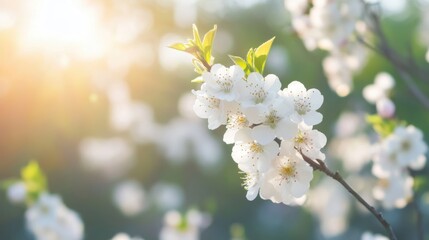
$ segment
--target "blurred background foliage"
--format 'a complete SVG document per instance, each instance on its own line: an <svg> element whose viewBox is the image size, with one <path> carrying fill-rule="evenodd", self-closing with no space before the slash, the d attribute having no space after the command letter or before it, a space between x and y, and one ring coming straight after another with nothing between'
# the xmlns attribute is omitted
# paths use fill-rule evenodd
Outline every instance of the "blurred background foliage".
<svg viewBox="0 0 429 240"><path fill-rule="evenodd" d="M195 22L203 33L217 23L218 29L214 49L215 63L232 64L227 54L244 56L248 49L276 36L265 72L278 75L284 87L293 80L299 80L309 88L318 88L326 98L321 110L325 120L316 127L331 139L336 120L343 111L375 112L375 108L364 102L361 92L364 86L372 82L377 72L384 71L391 73L397 81L393 99L397 107L397 116L421 128L426 136L429 130L429 114L412 96L389 63L372 52L366 66L355 78L355 89L348 97L339 97L328 87L321 64L325 53L321 51L308 52L292 29L282 0L185 0L97 0L79 1L83 10L70 16L66 25L39 30L30 24L41 5L45 5L48 23L55 23L56 19L66 13L61 5L69 1L13 1L1 0L0 5L0 95L0 179L17 177L21 168L31 160L37 160L47 174L50 191L61 195L68 206L80 213L85 225L86 240L110 239L115 233L123 231L149 239L156 239L162 224L163 212L152 207L141 214L131 218L123 216L113 204L111 194L117 180L103 178L102 173L89 171L82 167L79 150L80 142L87 137L115 137L130 138L126 133L113 131L109 122L110 106L106 93L94 84L94 78L121 78L128 84L132 99L146 103L152 108L156 122L164 124L179 114L177 104L181 95L198 86L188 81L196 76L190 61L184 54L167 48L169 44L192 37L191 26ZM180 210L195 206L213 215L212 225L202 233L202 239L230 239L230 226L237 223L242 225L249 239L325 239L318 229L318 223L306 209L274 204L258 199L252 202L247 201L237 168L230 156L231 146L222 144L222 156L217 166L204 170L192 158L180 164L170 163L155 144L137 144L134 165L125 177L137 180L147 189L161 181L177 184L184 190L185 202ZM412 47L417 61L423 66L425 47L420 44L416 35L416 27L419 21L418 5L414 1L396 0L385 4L383 26L393 46L401 52L407 52L408 46ZM0 239L32 239L26 232L23 215L25 209L11 205L1 193L0 198ZM357 239L364 230L382 232L381 227L369 216L353 209L349 214L350 229L335 239ZM66 39L67 34L85 34L80 32L87 24L73 26L91 8L96 8L98 24L104 28L114 25L114 32L75 40ZM391 219L400 239L412 239L413 214L408 208L386 212L386 218ZM218 142L222 141L223 128L211 132ZM429 186L422 183L418 196L423 196ZM341 164L333 159L330 163L333 169L341 169ZM131 19L136 10L142 10L136 19ZM428 201L421 201L426 213ZM124 22L115 23L118 14ZM34 27L35 35L27 34ZM99 31L89 26L88 31ZM70 30L77 26L76 32ZM316 173L316 179L322 178Z"/></svg>

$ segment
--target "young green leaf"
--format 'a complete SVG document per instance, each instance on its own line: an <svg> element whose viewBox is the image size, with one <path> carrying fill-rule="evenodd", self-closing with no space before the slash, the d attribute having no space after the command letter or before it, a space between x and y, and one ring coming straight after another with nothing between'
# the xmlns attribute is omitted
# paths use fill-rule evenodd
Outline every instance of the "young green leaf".
<svg viewBox="0 0 429 240"><path fill-rule="evenodd" d="M242 68L246 75L246 76L250 73L251 69L248 63L242 58L238 56L229 55L230 58L234 63Z"/></svg>
<svg viewBox="0 0 429 240"><path fill-rule="evenodd" d="M205 34L203 40L202 44L202 48L204 55L204 57L207 63L212 64L212 55L211 57L212 48L215 36L217 30L217 26L215 24L213 28Z"/></svg>
<svg viewBox="0 0 429 240"><path fill-rule="evenodd" d="M254 67L254 49L252 48L250 48L247 54L246 61L247 59L247 62L252 69L253 71Z"/></svg>
<svg viewBox="0 0 429 240"><path fill-rule="evenodd" d="M201 49L203 48L202 45L201 39L199 34L197 26L194 23L193 25L193 34L194 38L193 41L197 47Z"/></svg>
<svg viewBox="0 0 429 240"><path fill-rule="evenodd" d="M193 83L203 83L204 81L202 77L203 76L199 76L190 81Z"/></svg>
<svg viewBox="0 0 429 240"><path fill-rule="evenodd" d="M21 170L21 176L23 180L25 183L27 190L27 200L30 202L35 201L39 195L43 192L47 190L47 183L46 178L44 174L36 161L31 161L30 163Z"/></svg>
<svg viewBox="0 0 429 240"><path fill-rule="evenodd" d="M274 37L260 45L255 51L254 54L254 67L259 73L263 74L263 73L268 56L270 50L275 37Z"/></svg>
<svg viewBox="0 0 429 240"><path fill-rule="evenodd" d="M169 46L169 48L170 48L181 51L186 51L187 47L186 48L185 44L181 43L176 43Z"/></svg>

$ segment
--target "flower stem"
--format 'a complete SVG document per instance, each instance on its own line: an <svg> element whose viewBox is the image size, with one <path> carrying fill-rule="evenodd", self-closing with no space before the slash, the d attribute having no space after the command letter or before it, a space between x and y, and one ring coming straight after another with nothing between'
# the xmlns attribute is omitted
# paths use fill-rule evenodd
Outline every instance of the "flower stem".
<svg viewBox="0 0 429 240"><path fill-rule="evenodd" d="M386 220L380 212L379 212L372 206L367 202L348 184L342 177L338 172L334 172L329 169L324 162L318 159L313 160L308 157L301 152L300 153L301 155L306 162L315 170L320 171L324 173L328 176L340 183L353 197L357 200L370 212L375 216L378 221L382 224L389 236L390 240L398 240L390 224Z"/></svg>

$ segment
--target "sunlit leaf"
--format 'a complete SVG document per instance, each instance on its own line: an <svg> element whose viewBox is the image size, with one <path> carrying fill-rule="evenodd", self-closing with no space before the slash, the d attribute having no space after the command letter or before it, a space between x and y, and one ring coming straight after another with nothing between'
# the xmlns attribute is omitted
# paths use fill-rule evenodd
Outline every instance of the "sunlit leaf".
<svg viewBox="0 0 429 240"><path fill-rule="evenodd" d="M21 176L26 186L27 190L27 201L31 202L32 201L36 200L41 193L47 190L47 183L46 178L40 167L36 161L31 161L30 163L21 170Z"/></svg>
<svg viewBox="0 0 429 240"><path fill-rule="evenodd" d="M252 48L250 48L247 54L247 55L246 59L248 64L249 64L251 68L254 68L254 49Z"/></svg>
<svg viewBox="0 0 429 240"><path fill-rule="evenodd" d="M203 76L199 76L190 81L193 83L203 83L204 81L202 77Z"/></svg>
<svg viewBox="0 0 429 240"><path fill-rule="evenodd" d="M270 50L275 37L274 37L260 45L254 52L254 58L253 65L255 69L256 70L260 73L263 74L263 73L268 56Z"/></svg>
<svg viewBox="0 0 429 240"><path fill-rule="evenodd" d="M176 43L169 46L169 48L170 48L181 51L186 51L187 48L185 44L181 43Z"/></svg>
<svg viewBox="0 0 429 240"><path fill-rule="evenodd" d="M203 49L201 40L198 30L197 26L194 23L193 25L193 34L194 38L193 40L196 46L200 48L201 49Z"/></svg>
<svg viewBox="0 0 429 240"><path fill-rule="evenodd" d="M237 65L241 67L246 74L247 75L249 74L251 70L249 64L242 58L238 56L235 56L229 55L230 59Z"/></svg>
<svg viewBox="0 0 429 240"><path fill-rule="evenodd" d="M212 58L211 54L212 52L212 48L215 36L217 30L217 26L215 25L212 29L205 34L203 40L202 44L202 48L204 55L205 60L210 64L212 63Z"/></svg>

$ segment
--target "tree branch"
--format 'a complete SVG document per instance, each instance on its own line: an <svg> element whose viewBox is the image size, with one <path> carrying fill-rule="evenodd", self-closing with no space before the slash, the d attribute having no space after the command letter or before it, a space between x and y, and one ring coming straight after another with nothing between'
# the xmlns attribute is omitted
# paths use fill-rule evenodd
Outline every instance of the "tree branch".
<svg viewBox="0 0 429 240"><path fill-rule="evenodd" d="M385 229L389 236L390 240L398 240L391 226L384 218L380 212L379 212L372 206L367 202L355 191L353 189L342 177L338 172L334 172L329 169L323 161L318 159L314 160L311 159L305 155L300 151L299 152L304 160L315 170L320 171L324 173L328 176L340 183L344 188L370 212L371 212L382 225Z"/></svg>
<svg viewBox="0 0 429 240"><path fill-rule="evenodd" d="M369 16L373 26L372 31L377 36L379 40L379 44L375 47L371 46L361 38L358 38L358 42L382 56L392 64L400 75L402 80L403 80L409 89L418 100L425 108L429 109L429 98L424 94L413 80L413 76L420 79L424 81L429 81L426 77L427 76L418 66L414 61L408 61L403 59L390 45L382 29L381 24L379 17L376 13L372 12L370 8L366 8L369 12ZM367 4L364 1L363 4Z"/></svg>

